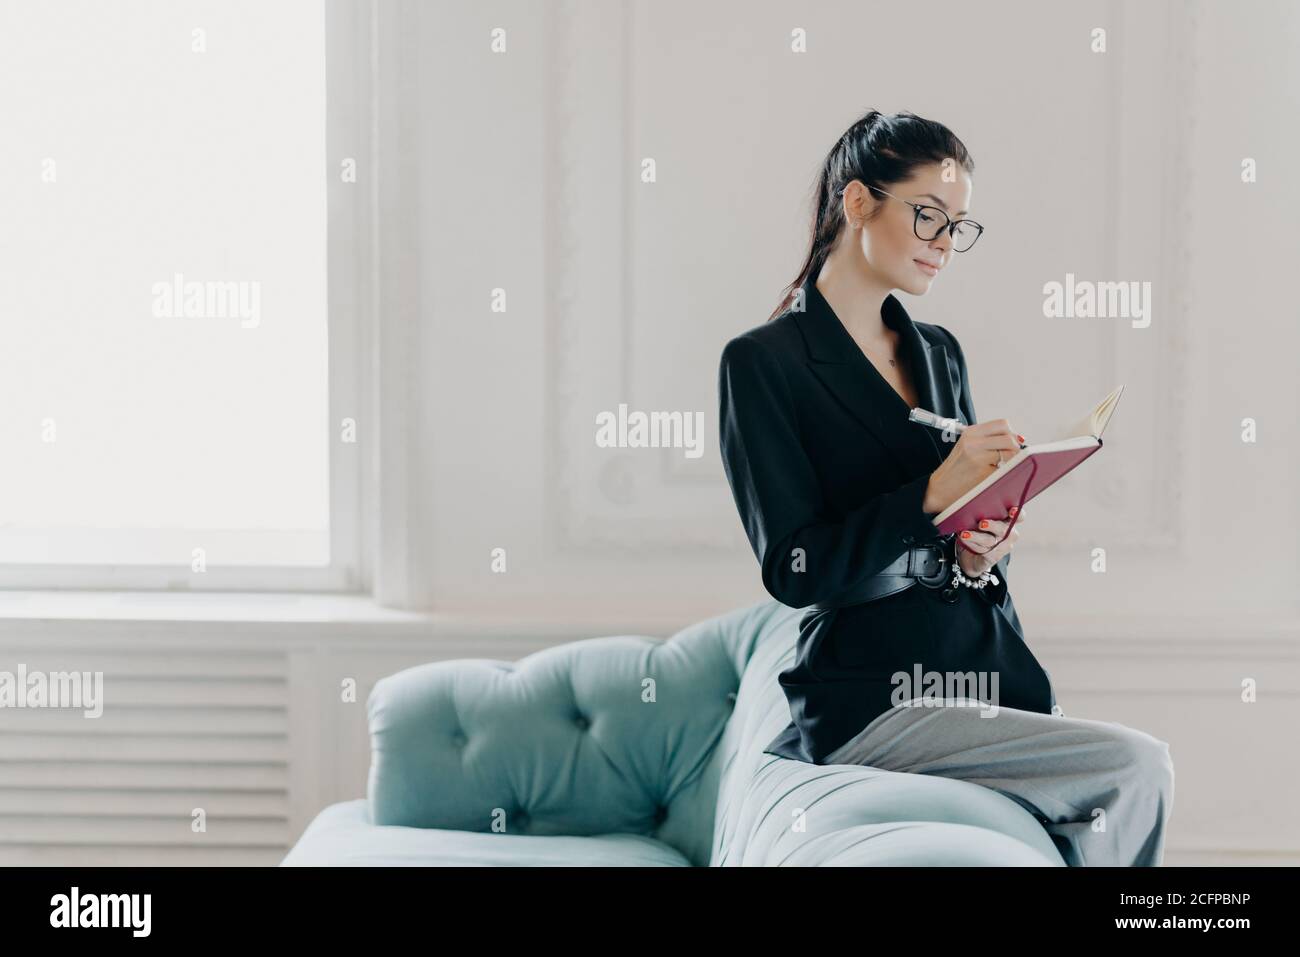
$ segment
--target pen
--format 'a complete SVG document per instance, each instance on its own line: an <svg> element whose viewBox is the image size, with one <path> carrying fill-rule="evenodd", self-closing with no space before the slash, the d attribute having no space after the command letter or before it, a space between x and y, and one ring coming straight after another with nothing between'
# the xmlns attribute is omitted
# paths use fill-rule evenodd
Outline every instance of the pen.
<svg viewBox="0 0 1300 957"><path fill-rule="evenodd" d="M933 412L915 406L909 413L909 420L943 431L951 431L959 434L967 428L965 424L954 418L940 416ZM1018 443L1021 450L1027 446Z"/></svg>

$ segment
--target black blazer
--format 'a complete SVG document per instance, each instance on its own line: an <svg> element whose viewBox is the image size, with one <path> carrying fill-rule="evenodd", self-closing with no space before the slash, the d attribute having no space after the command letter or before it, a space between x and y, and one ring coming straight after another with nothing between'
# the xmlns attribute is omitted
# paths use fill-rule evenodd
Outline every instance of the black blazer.
<svg viewBox="0 0 1300 957"><path fill-rule="evenodd" d="M929 477L952 448L934 430L908 420L909 407L856 344L810 277L803 285L803 311L794 303L775 319L732 338L722 352L719 373L719 435L724 468L768 594L794 609L831 600L889 564L911 545L941 538L921 504ZM764 751L817 764L890 707L896 672L985 672L1000 706L1048 713L1056 706L1050 678L1027 647L1007 585L1008 554L993 569L1001 582L980 590L958 587L955 597L919 584L864 604L808 612L801 621L795 665L780 675L793 720ZM968 424L976 422L964 356L956 338L942 326L913 322L895 295L886 296L881 310L884 322L899 333L901 350L923 407Z"/></svg>

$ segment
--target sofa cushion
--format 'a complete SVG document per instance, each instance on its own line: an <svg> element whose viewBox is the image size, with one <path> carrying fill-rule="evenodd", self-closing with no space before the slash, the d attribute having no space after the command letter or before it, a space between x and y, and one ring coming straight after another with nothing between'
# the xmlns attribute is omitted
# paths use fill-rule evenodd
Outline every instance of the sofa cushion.
<svg viewBox="0 0 1300 957"><path fill-rule="evenodd" d="M621 834L547 837L373 825L369 820L365 798L331 805L313 821L280 866L690 866L690 862L670 845L644 836Z"/></svg>
<svg viewBox="0 0 1300 957"><path fill-rule="evenodd" d="M377 681L367 701L371 742L371 763L368 792L375 824L527 836L640 834L671 844L694 865L709 864L722 763L718 745L733 720L741 678L758 644L790 645L793 610L768 602L692 624L667 640L632 635L590 638L544 649L515 662L480 659L438 661L405 670ZM753 699L756 705L771 709L771 697ZM774 686L780 709L786 708L780 689Z"/></svg>

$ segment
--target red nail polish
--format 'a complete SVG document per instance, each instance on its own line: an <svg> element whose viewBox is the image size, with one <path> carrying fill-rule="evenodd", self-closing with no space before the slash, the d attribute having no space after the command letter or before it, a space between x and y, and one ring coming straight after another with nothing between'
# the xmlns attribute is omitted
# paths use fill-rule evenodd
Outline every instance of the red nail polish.
<svg viewBox="0 0 1300 957"><path fill-rule="evenodd" d="M970 531L962 531L960 537L963 539L970 539Z"/></svg>
<svg viewBox="0 0 1300 957"><path fill-rule="evenodd" d="M1013 506L1009 508L1009 515L1014 516L1018 513L1019 507L1017 506Z"/></svg>
<svg viewBox="0 0 1300 957"><path fill-rule="evenodd" d="M1026 441L1023 435L1018 434L1017 437L1020 443L1025 443L1025 440Z"/></svg>
<svg viewBox="0 0 1300 957"><path fill-rule="evenodd" d="M981 520L978 527L981 529L988 529L988 520Z"/></svg>

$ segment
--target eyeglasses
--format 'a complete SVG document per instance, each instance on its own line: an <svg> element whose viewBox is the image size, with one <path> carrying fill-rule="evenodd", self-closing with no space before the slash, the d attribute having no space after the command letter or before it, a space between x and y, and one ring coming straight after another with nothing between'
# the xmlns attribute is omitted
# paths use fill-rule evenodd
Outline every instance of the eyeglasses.
<svg viewBox="0 0 1300 957"><path fill-rule="evenodd" d="M970 249L982 234L984 228L973 220L963 219L953 222L941 208L911 202L896 196L878 187L869 188L914 207L914 233L918 238L928 242L938 237L944 230L948 230L952 239L954 252L964 252Z"/></svg>

